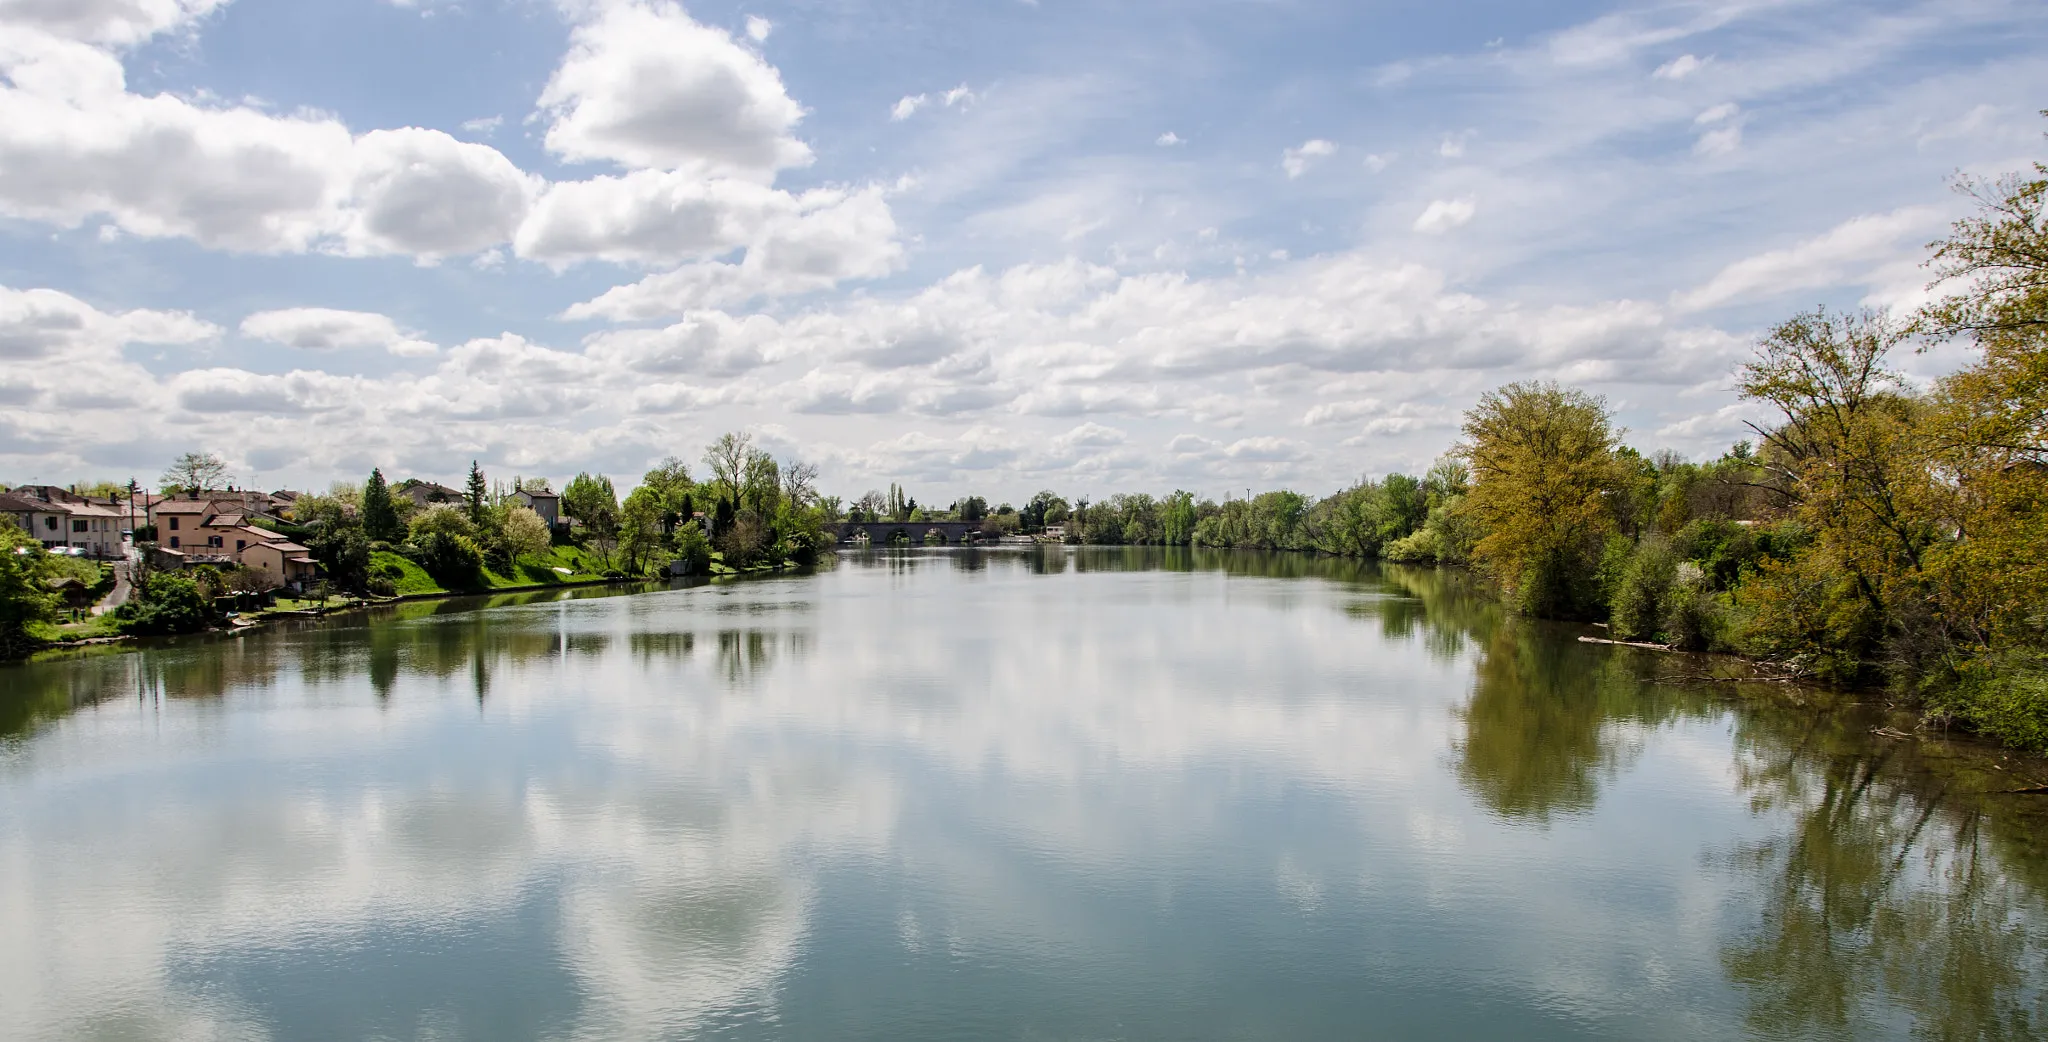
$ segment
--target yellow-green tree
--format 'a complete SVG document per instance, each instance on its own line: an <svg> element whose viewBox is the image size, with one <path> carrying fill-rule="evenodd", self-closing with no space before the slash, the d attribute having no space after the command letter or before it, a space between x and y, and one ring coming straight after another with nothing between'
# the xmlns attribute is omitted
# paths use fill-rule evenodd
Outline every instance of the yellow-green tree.
<svg viewBox="0 0 2048 1042"><path fill-rule="evenodd" d="M1474 562L1506 591L1518 610L1541 616L1568 618L1595 615L1601 610L1596 567L1606 537L1616 531L1615 500L1626 475L1617 458L1617 435L1603 399L1549 381L1513 383L1485 394L1465 416L1459 455L1470 464L1472 485L1463 506L1484 533L1473 549Z"/></svg>
<svg viewBox="0 0 2048 1042"><path fill-rule="evenodd" d="M1743 397L1775 407L1779 422L1755 428L1764 442L1763 461L1788 510L1815 533L1812 549L1792 560L1767 562L1743 593L1754 615L1747 643L1759 655L1802 663L1833 679L1852 680L1867 673L1885 656L1918 655L1909 637L1928 632L1926 561L1943 536L1938 520L1945 492L1932 473L1924 424L1925 406L1887 365L1890 354L1909 336L1909 330L1876 311L1839 315L1816 309L1777 326L1759 342L1757 357L1742 368L1738 384Z"/></svg>

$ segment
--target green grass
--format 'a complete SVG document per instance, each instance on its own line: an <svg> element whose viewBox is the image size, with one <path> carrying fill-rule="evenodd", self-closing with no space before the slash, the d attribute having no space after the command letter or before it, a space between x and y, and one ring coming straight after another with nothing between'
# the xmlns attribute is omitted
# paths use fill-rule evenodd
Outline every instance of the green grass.
<svg viewBox="0 0 2048 1042"><path fill-rule="evenodd" d="M600 567L594 557L582 549L570 546L555 546L545 555L528 555L519 559L510 570L511 574L501 574L488 568L484 569L485 590L559 584L603 579ZM400 574L393 582L397 595L410 596L481 591L451 591L438 584L415 563L396 552L380 551L372 554L371 566L373 574L384 574L387 566L398 569ZM568 569L566 575L556 568Z"/></svg>
<svg viewBox="0 0 2048 1042"><path fill-rule="evenodd" d="M114 616L109 613L101 616L87 616L83 622L65 622L54 624L39 624L31 628L32 635L47 641L64 641L100 637L116 636L119 632Z"/></svg>
<svg viewBox="0 0 2048 1042"><path fill-rule="evenodd" d="M397 595L415 595L441 593L448 592L432 580L417 564L400 554L389 551L376 551L371 554L371 570L373 575L390 577L395 572L396 577L392 579Z"/></svg>

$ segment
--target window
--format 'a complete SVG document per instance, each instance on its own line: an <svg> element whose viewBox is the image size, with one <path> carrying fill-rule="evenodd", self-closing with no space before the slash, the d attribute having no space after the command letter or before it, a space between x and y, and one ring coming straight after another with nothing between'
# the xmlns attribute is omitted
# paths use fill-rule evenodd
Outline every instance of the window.
<svg viewBox="0 0 2048 1042"><path fill-rule="evenodd" d="M45 525L46 529L54 531L58 528L58 520L53 516L45 518Z"/></svg>
<svg viewBox="0 0 2048 1042"><path fill-rule="evenodd" d="M174 516L169 519L169 526L170 530L175 531L179 530L180 526L180 518Z"/></svg>
<svg viewBox="0 0 2048 1042"><path fill-rule="evenodd" d="M247 545L246 540L238 539L237 541L236 548L238 552L246 549Z"/></svg>
<svg viewBox="0 0 2048 1042"><path fill-rule="evenodd" d="M224 537L217 536L213 536L208 538L208 547L219 548L224 546Z"/></svg>
<svg viewBox="0 0 2048 1042"><path fill-rule="evenodd" d="M172 536L170 539L170 547L176 549L180 547L180 538L176 536Z"/></svg>
<svg viewBox="0 0 2048 1042"><path fill-rule="evenodd" d="M88 521L83 519L75 519L72 523L72 531L75 533L83 533L88 531Z"/></svg>

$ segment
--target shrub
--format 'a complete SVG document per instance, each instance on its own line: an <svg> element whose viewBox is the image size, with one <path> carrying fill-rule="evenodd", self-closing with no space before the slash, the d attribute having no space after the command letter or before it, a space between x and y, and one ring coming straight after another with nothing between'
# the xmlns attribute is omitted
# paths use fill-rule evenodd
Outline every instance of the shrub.
<svg viewBox="0 0 2048 1042"><path fill-rule="evenodd" d="M1653 534L1638 543L1614 579L1609 604L1611 626L1616 637L1626 640L1653 641L1661 635L1675 597L1679 562L1669 543Z"/></svg>
<svg viewBox="0 0 2048 1042"><path fill-rule="evenodd" d="M683 573L695 575L708 573L712 548L701 527L694 523L687 522L678 526L674 534L674 561L683 563Z"/></svg>
<svg viewBox="0 0 2048 1042"><path fill-rule="evenodd" d="M210 603L195 580L185 575L158 572L137 589L137 596L115 610L117 624L122 632L137 635L164 635L194 633L205 629L211 618Z"/></svg>
<svg viewBox="0 0 2048 1042"><path fill-rule="evenodd" d="M483 555L474 541L466 536L433 530L415 543L412 558L438 583L447 589L473 589L483 585L482 577Z"/></svg>
<svg viewBox="0 0 2048 1042"><path fill-rule="evenodd" d="M1386 545L1382 552L1384 559L1395 562L1423 564L1436 564L1442 555L1443 538L1440 531L1433 527L1425 527L1415 532Z"/></svg>

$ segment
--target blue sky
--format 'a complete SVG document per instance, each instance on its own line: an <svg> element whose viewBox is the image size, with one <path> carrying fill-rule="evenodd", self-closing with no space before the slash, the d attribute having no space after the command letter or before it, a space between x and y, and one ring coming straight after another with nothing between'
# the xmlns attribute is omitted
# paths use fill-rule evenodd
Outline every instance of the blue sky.
<svg viewBox="0 0 2048 1042"><path fill-rule="evenodd" d="M616 0L0 0L0 474L11 480L150 477L185 449L218 451L249 485L315 487L369 470L452 479L475 457L495 474L637 473L732 428L822 465L825 488L850 496L897 479L927 502L959 496L1290 486L1323 493L1361 475L1422 468L1455 440L1458 414L1483 390L1515 378L1559 378L1607 395L1637 445L1708 456L1743 434L1729 376L1760 328L1814 304L1911 308L1924 291L1923 245L1963 210L1950 178L2014 171L2043 154L2048 8L2015 0L1626 4L1225 2L677 3ZM1924 377L1963 357L1950 346L1903 362Z"/></svg>

